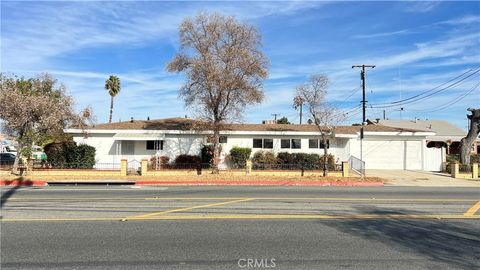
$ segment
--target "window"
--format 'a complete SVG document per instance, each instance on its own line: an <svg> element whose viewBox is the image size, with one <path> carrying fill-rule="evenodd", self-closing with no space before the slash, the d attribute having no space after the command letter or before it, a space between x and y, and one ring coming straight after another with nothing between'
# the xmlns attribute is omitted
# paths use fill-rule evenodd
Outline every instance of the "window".
<svg viewBox="0 0 480 270"><path fill-rule="evenodd" d="M309 139L309 148L318 148L319 146L319 144L318 139Z"/></svg>
<svg viewBox="0 0 480 270"><path fill-rule="evenodd" d="M290 148L295 149L300 149L301 147L301 139L292 139L291 142L292 147Z"/></svg>
<svg viewBox="0 0 480 270"><path fill-rule="evenodd" d="M253 139L253 148L260 148L273 149L273 139Z"/></svg>
<svg viewBox="0 0 480 270"><path fill-rule="evenodd" d="M325 146L324 145L321 139L320 140L318 139L309 139L309 148L313 149L317 148L324 149ZM329 140L327 140L327 150L329 147Z"/></svg>
<svg viewBox="0 0 480 270"><path fill-rule="evenodd" d="M253 148L262 148L263 146L262 139L253 139Z"/></svg>
<svg viewBox="0 0 480 270"><path fill-rule="evenodd" d="M290 148L290 139L281 139L281 148Z"/></svg>
<svg viewBox="0 0 480 270"><path fill-rule="evenodd" d="M146 141L146 150L163 150L163 140L149 140L151 141Z"/></svg>
<svg viewBox="0 0 480 270"><path fill-rule="evenodd" d="M220 136L219 139L219 143L227 143L227 136Z"/></svg>
<svg viewBox="0 0 480 270"><path fill-rule="evenodd" d="M263 139L263 148L269 149L273 149L273 139Z"/></svg>

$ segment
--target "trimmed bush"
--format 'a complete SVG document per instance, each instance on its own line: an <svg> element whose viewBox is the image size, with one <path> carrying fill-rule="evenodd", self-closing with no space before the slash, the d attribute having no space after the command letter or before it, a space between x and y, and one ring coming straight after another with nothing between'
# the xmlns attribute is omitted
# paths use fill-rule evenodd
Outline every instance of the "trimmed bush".
<svg viewBox="0 0 480 270"><path fill-rule="evenodd" d="M56 142L48 144L43 148L45 152L47 157L47 162L54 168L93 168L95 164L95 154L96 150L94 147L84 144L77 146L75 142L71 141L65 141L63 142Z"/></svg>
<svg viewBox="0 0 480 270"><path fill-rule="evenodd" d="M174 161L175 164L194 164L201 163L202 161L202 159L198 156L192 155L188 155L184 154L176 157Z"/></svg>
<svg viewBox="0 0 480 270"><path fill-rule="evenodd" d="M259 164L275 164L277 163L277 159L274 154L273 152L267 151L257 151L254 155L252 159L253 162Z"/></svg>
<svg viewBox="0 0 480 270"><path fill-rule="evenodd" d="M230 151L230 155L229 157L234 167L238 168L242 168L246 165L246 161L250 158L251 152L251 148L233 147Z"/></svg>
<svg viewBox="0 0 480 270"><path fill-rule="evenodd" d="M293 164L297 163L296 160L295 154L286 152L281 152L277 154L277 162L280 164Z"/></svg>
<svg viewBox="0 0 480 270"><path fill-rule="evenodd" d="M77 156L75 159L77 160L78 164L77 168L93 168L96 162L95 159L95 154L96 150L95 147L90 146L85 144L80 144L80 145L76 147L76 151Z"/></svg>

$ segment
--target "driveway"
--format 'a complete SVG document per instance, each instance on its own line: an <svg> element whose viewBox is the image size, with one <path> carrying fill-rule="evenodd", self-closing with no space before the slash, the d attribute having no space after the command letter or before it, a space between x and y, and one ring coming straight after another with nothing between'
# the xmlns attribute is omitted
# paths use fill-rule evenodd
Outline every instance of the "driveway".
<svg viewBox="0 0 480 270"><path fill-rule="evenodd" d="M403 170L367 170L366 173L367 176L375 177L379 177L387 180L386 185L403 186L443 186L476 187L480 187L480 180L453 179L449 174L434 172L425 171Z"/></svg>

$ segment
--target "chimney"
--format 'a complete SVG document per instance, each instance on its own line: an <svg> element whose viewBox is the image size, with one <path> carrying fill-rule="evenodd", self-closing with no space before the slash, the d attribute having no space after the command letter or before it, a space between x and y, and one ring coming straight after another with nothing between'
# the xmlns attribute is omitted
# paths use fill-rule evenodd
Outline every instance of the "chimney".
<svg viewBox="0 0 480 270"><path fill-rule="evenodd" d="M377 124L379 123L380 119L381 118L377 118L375 119Z"/></svg>
<svg viewBox="0 0 480 270"><path fill-rule="evenodd" d="M148 115L147 117L147 121L150 121L150 119Z"/></svg>
<svg viewBox="0 0 480 270"><path fill-rule="evenodd" d="M133 123L134 121L133 117L131 117L130 122Z"/></svg>

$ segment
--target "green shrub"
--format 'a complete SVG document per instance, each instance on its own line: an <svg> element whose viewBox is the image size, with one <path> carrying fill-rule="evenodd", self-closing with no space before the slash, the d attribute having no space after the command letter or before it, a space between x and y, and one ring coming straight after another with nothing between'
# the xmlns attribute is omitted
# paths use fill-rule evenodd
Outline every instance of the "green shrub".
<svg viewBox="0 0 480 270"><path fill-rule="evenodd" d="M91 146L83 144L77 146L75 142L71 141L65 141L61 142L56 142L48 144L44 148L47 157L47 161L52 167L57 168L93 168L95 164L95 155L96 149Z"/></svg>
<svg viewBox="0 0 480 270"><path fill-rule="evenodd" d="M75 147L77 156L75 159L77 160L78 164L77 168L93 168L96 162L95 159L95 154L96 150L95 147L93 147L89 145L83 144L78 145L80 146Z"/></svg>
<svg viewBox="0 0 480 270"><path fill-rule="evenodd" d="M202 163L212 163L214 154L214 146L212 145L204 145L201 150L201 155Z"/></svg>
<svg viewBox="0 0 480 270"><path fill-rule="evenodd" d="M259 164L276 164L277 162L277 160L273 152L267 151L257 151L254 155L252 159L253 162Z"/></svg>
<svg viewBox="0 0 480 270"><path fill-rule="evenodd" d="M251 148L233 147L230 151L230 153L229 158L235 168L242 168L245 166L246 162L250 157L251 153Z"/></svg>
<svg viewBox="0 0 480 270"><path fill-rule="evenodd" d="M281 152L277 154L277 162L280 164L294 164L296 163L296 159L295 154L290 153L286 152Z"/></svg>

